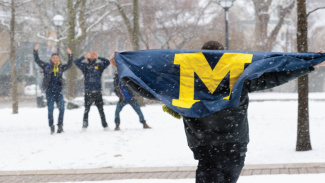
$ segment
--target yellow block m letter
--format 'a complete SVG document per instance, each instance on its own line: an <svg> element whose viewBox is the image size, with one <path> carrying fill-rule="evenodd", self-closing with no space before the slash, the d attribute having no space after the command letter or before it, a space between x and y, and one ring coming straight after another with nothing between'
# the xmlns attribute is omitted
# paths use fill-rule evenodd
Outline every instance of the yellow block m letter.
<svg viewBox="0 0 325 183"><path fill-rule="evenodd" d="M174 63L180 65L180 82L179 99L173 99L172 105L179 107L186 108L191 108L192 105L201 100L194 100L194 74L195 72L208 89L212 95L221 82L226 76L230 71L230 92L228 96L223 99L229 99L230 95L233 87L236 82L244 70L245 63L251 63L253 56L252 54L230 53L224 53L213 70L211 68L208 62L201 51L200 53L191 53L175 54Z"/></svg>

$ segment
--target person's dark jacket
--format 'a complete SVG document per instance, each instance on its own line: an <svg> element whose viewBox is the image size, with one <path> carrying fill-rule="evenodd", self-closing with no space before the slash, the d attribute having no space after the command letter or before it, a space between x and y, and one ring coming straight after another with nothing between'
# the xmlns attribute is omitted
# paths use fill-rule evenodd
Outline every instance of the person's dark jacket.
<svg viewBox="0 0 325 183"><path fill-rule="evenodd" d="M71 54L68 55L68 63L66 64L59 64L58 69L59 67L59 71L57 74L57 78L53 73L53 71L54 65L51 60L49 62L45 62L39 59L38 51L34 50L33 51L34 59L37 65L41 68L42 68L44 74L44 78L42 84L42 89L45 91L56 91L61 92L64 85L64 82L62 76L64 71L65 71L71 67L73 62L73 55Z"/></svg>
<svg viewBox="0 0 325 183"><path fill-rule="evenodd" d="M84 83L85 87L85 91L100 91L102 90L101 81L102 74L104 70L108 67L110 63L109 60L101 57L98 57L99 60L103 62L97 62L97 59L93 61L88 60L88 63L82 63L82 61L86 58L83 56L74 61L77 66L82 72L84 75L84 79L85 79Z"/></svg>
<svg viewBox="0 0 325 183"><path fill-rule="evenodd" d="M206 157L210 157L222 151L232 151L247 152L247 145L249 141L249 132L247 112L249 101L248 93L271 88L278 86L298 77L302 76L309 73L314 70L313 67L295 71L271 73L266 73L258 78L252 80L248 80L244 83L241 95L239 106L225 109L204 117L198 118L192 118L183 116L183 120L188 143L188 145L194 153L194 158L198 159ZM153 95L137 85L131 80L126 78L122 81L127 84L132 90L144 97L151 99L156 99Z"/></svg>

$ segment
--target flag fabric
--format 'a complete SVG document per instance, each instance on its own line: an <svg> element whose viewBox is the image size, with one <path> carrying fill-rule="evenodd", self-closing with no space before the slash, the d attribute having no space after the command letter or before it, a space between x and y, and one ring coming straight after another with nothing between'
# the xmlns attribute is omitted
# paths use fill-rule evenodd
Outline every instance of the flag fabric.
<svg viewBox="0 0 325 183"><path fill-rule="evenodd" d="M126 77L149 92L166 105L183 116L190 117L201 117L209 115L226 108L239 106L241 91L245 80L251 80L257 78L265 73L297 70L310 67L319 63L325 60L325 55L317 53L288 53L272 52L209 50L186 50L159 49L155 50L146 50L115 53L119 81Z"/></svg>

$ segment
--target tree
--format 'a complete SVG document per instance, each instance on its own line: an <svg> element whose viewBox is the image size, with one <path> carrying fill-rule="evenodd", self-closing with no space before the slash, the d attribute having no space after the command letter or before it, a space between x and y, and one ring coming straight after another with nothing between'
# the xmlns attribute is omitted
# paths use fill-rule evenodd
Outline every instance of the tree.
<svg viewBox="0 0 325 183"><path fill-rule="evenodd" d="M66 12L61 12L66 15L67 19L66 31L62 31L67 33L66 42L66 46L71 49L75 56L79 55L79 46L82 41L86 38L89 32L93 29L107 17L111 12L108 4L115 0L102 1L104 0L89 1L85 0L65 0L66 4ZM74 64L67 72L66 87L67 85L67 98L70 99L75 98L76 90L75 92L76 85L77 73L77 69ZM47 16L47 21L51 23L51 18ZM65 1L61 1L62 4Z"/></svg>
<svg viewBox="0 0 325 183"><path fill-rule="evenodd" d="M208 17L206 10L210 7L211 3L210 1L203 4L194 0L183 0L175 1L171 0L152 2L153 1L144 0L140 2L137 0L133 0L132 9L128 6L130 4L122 3L118 0L115 3L122 18L132 44L133 50L137 50L140 49L140 39L147 49L152 47L151 43L159 43L160 48L174 48L181 49L186 44L193 39L196 38L199 33L202 33L203 24L208 24L203 20ZM138 25L140 21L142 25ZM139 19L141 16L141 22ZM128 7L121 7L126 6Z"/></svg>
<svg viewBox="0 0 325 183"><path fill-rule="evenodd" d="M140 50L140 36L139 17L139 5L138 0L133 0L132 7L133 7L132 16L133 24L131 24L131 20L128 18L124 8L123 7L119 0L118 0L114 2L119 12L122 17L131 41L132 46L134 51L139 50ZM136 100L138 100L141 106L145 105L144 104L144 101L142 97L140 97Z"/></svg>
<svg viewBox="0 0 325 183"><path fill-rule="evenodd" d="M308 74L299 78L298 79L298 125L297 134L296 151L306 151L312 149L310 140L309 125L309 116L308 93ZM306 8L306 0L297 0L297 16L298 20L297 27L297 46L298 52L308 52L308 28Z"/></svg>
<svg viewBox="0 0 325 183"><path fill-rule="evenodd" d="M310 138L309 121L309 110L308 95L309 91L308 74L299 78L298 79L298 115L297 134L296 151L307 151L312 149ZM297 16L298 20L297 29L297 46L298 52L308 52L308 24L307 19L310 14L320 9L324 9L325 7L320 7L310 11L307 15L306 10L306 0L297 0Z"/></svg>
<svg viewBox="0 0 325 183"><path fill-rule="evenodd" d="M16 29L15 31L16 25L16 17L17 11L16 13L16 8L25 4L27 2L18 2L15 0L11 0L10 2L6 1L0 1L0 5L5 9L9 8L11 17L10 18L10 22L8 28L9 33L10 37L10 49L9 54L10 58L11 70L11 78L12 84L11 88L12 102L12 113L14 114L18 114L18 81L16 65L16 46L15 37ZM1 22L4 23L4 21Z"/></svg>
<svg viewBox="0 0 325 183"><path fill-rule="evenodd" d="M40 27L45 27L51 30L55 30L55 26L52 20L55 14L61 14L66 20L62 27L63 29L61 32L60 40L38 35L38 37L47 40L52 40L60 41L64 40L64 45L70 48L74 55L74 57L78 56L82 49L82 44L84 40L88 37L90 32L94 30L99 32L99 24L103 22L107 16L111 14L113 10L117 9L110 4L116 0L94 0L90 1L86 0L58 0L54 1L40 0L32 0L37 8L36 9L37 14L34 18L38 20ZM74 64L68 71L67 69L66 78L67 98L71 99L75 98L76 92L77 69ZM59 55L66 55L62 51Z"/></svg>
<svg viewBox="0 0 325 183"><path fill-rule="evenodd" d="M13 114L17 114L18 112L18 95L17 76L16 63L16 59L15 54L16 56L15 37L15 12L16 14L15 7L15 0L11 0L11 10L10 29L10 60L11 64L12 88L12 104Z"/></svg>
<svg viewBox="0 0 325 183"><path fill-rule="evenodd" d="M114 2L114 3L123 19L125 25L130 38L132 46L134 51L140 49L140 36L139 17L139 5L138 0L133 0L132 7L133 7L132 16L133 24L131 24L131 20L130 19L126 13L124 8L123 7L123 6L119 0L118 0Z"/></svg>
<svg viewBox="0 0 325 183"><path fill-rule="evenodd" d="M75 55L77 55L76 50L76 45L86 37L85 16L85 14L86 0L78 0L75 4L73 0L67 0L67 11L68 9L67 16L68 28L67 32L68 32L67 42L68 48L70 48ZM73 65L67 72L67 95L68 99L75 98L75 92L77 69L75 65L73 63ZM75 30L76 26L76 22L77 20L79 24L80 22L81 35L77 36L77 34Z"/></svg>
<svg viewBox="0 0 325 183"><path fill-rule="evenodd" d="M156 41L160 42L161 48L171 48L182 49L188 43L192 40L196 38L205 31L208 26L208 22L210 22L205 20L214 16L208 13L213 2L209 1L203 4L202 2L190 0L183 0L179 1L166 1L159 6L164 8L160 9L159 13L155 15L157 23L157 29L154 35ZM214 10L212 14L216 14Z"/></svg>
<svg viewBox="0 0 325 183"><path fill-rule="evenodd" d="M256 46L256 50L263 51L268 51L272 50L273 45L280 30L282 25L283 25L286 15L290 13L291 10L294 6L296 1L292 0L292 1L288 6L284 8L280 5L278 6L279 12L279 19L276 25L269 35L268 34L268 25L270 18L269 10L271 6L271 4L273 0L252 0L254 5L255 13L255 32Z"/></svg>

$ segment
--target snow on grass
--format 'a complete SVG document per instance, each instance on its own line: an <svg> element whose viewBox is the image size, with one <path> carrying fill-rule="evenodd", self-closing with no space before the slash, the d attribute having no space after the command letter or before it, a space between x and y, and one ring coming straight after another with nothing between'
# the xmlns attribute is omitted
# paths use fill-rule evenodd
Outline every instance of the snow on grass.
<svg viewBox="0 0 325 183"><path fill-rule="evenodd" d="M47 119L47 108L20 108L19 114L11 114L12 110L8 108L0 109L0 158L0 171L13 170L37 170L60 169L81 169L111 167L152 167L175 166L196 166L197 162L193 158L192 152L188 148L182 120L178 120L163 112L160 105L148 105L142 108L145 118L152 129L143 129L136 114L128 104L121 113L121 131L113 131L115 126L114 121L115 106L105 106L104 108L110 131L103 130L97 108L92 106L89 117L89 126L87 132L81 132L84 107L65 111L64 126L65 133L61 134L50 135ZM297 101L282 101L251 102L249 108L250 140L245 164L309 163L325 163L325 124L324 101L312 101L310 103L310 131L313 150L305 152L296 152L295 148L297 128ZM55 122L59 111L55 109Z"/></svg>

